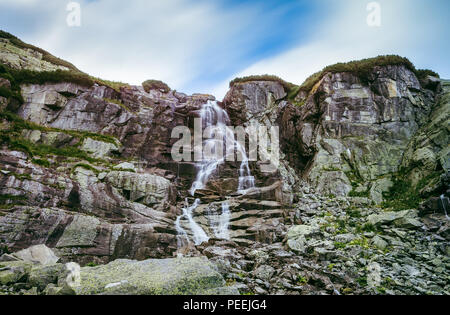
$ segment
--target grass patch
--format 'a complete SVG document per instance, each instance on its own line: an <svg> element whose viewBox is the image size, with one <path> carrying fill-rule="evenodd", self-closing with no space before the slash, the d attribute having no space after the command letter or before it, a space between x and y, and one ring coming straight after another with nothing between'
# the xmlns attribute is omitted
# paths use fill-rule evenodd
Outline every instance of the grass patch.
<svg viewBox="0 0 450 315"><path fill-rule="evenodd" d="M240 83L255 81L274 81L279 83L283 86L286 91L289 91L298 87L294 84L286 81L277 76L265 74L266 75L255 75L243 77L236 78L229 83L230 88L234 86L235 84ZM295 95L291 95L291 97L295 97Z"/></svg>
<svg viewBox="0 0 450 315"><path fill-rule="evenodd" d="M302 106L305 102L303 101L299 103L294 101L296 97L300 90L299 86L292 83L286 81L277 76L265 74L266 75L255 75L243 77L236 78L229 83L229 87L232 88L235 84L256 81L272 81L277 82L282 85L284 89L287 94L286 99L291 102L298 106Z"/></svg>
<svg viewBox="0 0 450 315"><path fill-rule="evenodd" d="M52 167L51 166L51 162L47 161L49 160L43 159L32 159L32 163L48 168Z"/></svg>
<svg viewBox="0 0 450 315"><path fill-rule="evenodd" d="M17 84L37 84L41 85L47 83L58 83L65 82L77 84L82 86L89 87L93 86L95 82L91 78L90 76L81 72L60 70L52 71L35 71L23 69L22 70L8 69L8 71L12 76Z"/></svg>
<svg viewBox="0 0 450 315"><path fill-rule="evenodd" d="M116 104L117 105L129 112L131 112L131 109L124 105L120 100L114 99L104 98L105 101Z"/></svg>
<svg viewBox="0 0 450 315"><path fill-rule="evenodd" d="M96 263L94 262L90 262L85 265L87 267L93 267L100 266Z"/></svg>
<svg viewBox="0 0 450 315"><path fill-rule="evenodd" d="M90 78L96 83L101 86L105 86L109 87L113 89L117 92L120 92L120 89L123 87L130 87L130 85L126 83L115 81L111 81L98 78L94 77L91 76Z"/></svg>
<svg viewBox="0 0 450 315"><path fill-rule="evenodd" d="M416 187L413 187L410 180L407 179L407 171L402 170L393 178L393 185L388 192L384 192L383 196L385 200L381 205L382 208L390 208L396 211L406 210L411 209L417 209L419 205L423 199L420 195L420 191L433 179L437 176L439 176L439 172L435 172L427 176L420 180Z"/></svg>
<svg viewBox="0 0 450 315"><path fill-rule="evenodd" d="M42 58L43 60L51 63L58 66L62 66L75 71L79 71L74 65L69 62L66 61L61 59L54 56L48 52L42 49L37 47L30 44L25 43L15 36L7 32L0 30L0 38L8 39L12 44L20 48L25 49L31 49L38 52L42 54Z"/></svg>
<svg viewBox="0 0 450 315"><path fill-rule="evenodd" d="M364 191L360 191L358 192L354 190L350 191L348 195L350 197L362 197L369 198L370 196L370 192L368 189Z"/></svg>
<svg viewBox="0 0 450 315"><path fill-rule="evenodd" d="M89 162L97 162L101 160L92 158L85 152L76 147L72 146L58 148L47 145L41 144L36 144L22 138L9 135L2 132L0 135L0 143L5 144L11 149L21 151L27 153L31 157L39 156L40 157L45 157L53 155L71 158L76 158L85 160Z"/></svg>
<svg viewBox="0 0 450 315"><path fill-rule="evenodd" d="M6 202L13 201L11 202L18 201L24 201L28 199L24 196L19 196L7 194L0 194L0 204L4 205Z"/></svg>
<svg viewBox="0 0 450 315"><path fill-rule="evenodd" d="M161 90L165 93L171 92L170 91L171 89L170 88L167 84L161 81L157 80L148 80L144 82L143 81L142 85L145 91L149 94L150 90Z"/></svg>
<svg viewBox="0 0 450 315"><path fill-rule="evenodd" d="M303 285L303 284L307 284L308 283L308 279L300 274L297 277L297 283Z"/></svg>
<svg viewBox="0 0 450 315"><path fill-rule="evenodd" d="M96 174L98 174L100 171L94 167L88 164L83 163L79 163L73 166L73 170L74 170L79 167L83 168L87 170L93 171Z"/></svg>
<svg viewBox="0 0 450 315"><path fill-rule="evenodd" d="M83 131L65 130L61 129L42 126L32 122L23 119L17 115L8 111L0 112L0 117L8 121L13 123L12 129L10 131L20 134L22 130L38 130L42 132L61 132L78 138L82 141L87 138L90 138L94 140L110 143L117 145L118 141L116 138L110 135L106 135Z"/></svg>

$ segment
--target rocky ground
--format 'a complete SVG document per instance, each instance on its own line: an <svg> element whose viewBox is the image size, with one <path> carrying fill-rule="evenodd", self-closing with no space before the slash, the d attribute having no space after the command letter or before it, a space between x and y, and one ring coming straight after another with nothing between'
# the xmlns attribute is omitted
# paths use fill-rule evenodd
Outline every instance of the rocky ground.
<svg viewBox="0 0 450 315"><path fill-rule="evenodd" d="M250 162L250 168L257 187L238 195L239 163L227 162L220 166L203 189L190 196L189 191L197 171L194 162L176 162L171 158L172 128L182 125L192 129L202 104L216 99L210 95L188 95L172 90L161 82L152 80L139 87L97 80L82 73L72 65L4 37L0 44L0 294L410 294L449 294L449 270L450 153L449 148L450 82L415 70L408 62L395 56L359 62L362 71L324 72L310 88L293 85L274 77L251 77L233 81L224 100L217 103L229 113L231 125L247 127L254 123L280 127L280 163L274 171L266 167L274 158L266 151L266 161ZM191 204L198 197L201 203L192 216L209 237L209 241L196 246L191 242L180 246L175 223L186 203ZM224 202L229 204L230 214L228 239L217 239L215 227ZM193 233L185 220L181 223L191 240ZM77 285L72 273L77 273L79 263L81 284Z"/></svg>

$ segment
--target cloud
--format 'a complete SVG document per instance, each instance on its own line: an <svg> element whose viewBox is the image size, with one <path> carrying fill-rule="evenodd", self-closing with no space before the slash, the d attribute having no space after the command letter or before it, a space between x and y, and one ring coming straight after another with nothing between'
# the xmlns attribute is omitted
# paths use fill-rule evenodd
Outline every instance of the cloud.
<svg viewBox="0 0 450 315"><path fill-rule="evenodd" d="M160 79L179 91L190 93L198 92L215 94L219 99L226 93L229 81L237 76L256 74L275 74L289 81L299 84L309 75L332 63L391 53L408 56L420 67L432 68L438 71L450 69L446 53L449 48L444 31L450 27L445 15L450 5L448 0L425 1L421 0L379 0L382 11L381 28L369 28L366 23L366 5L371 1L351 0L340 1L322 0L284 0L248 1L226 0L150 0L79 0L81 7L81 27L68 27L66 23L68 1L52 0L0 0L0 28L15 34L25 41L48 50L55 55L71 62L84 71L101 78L138 84L147 79Z"/></svg>
<svg viewBox="0 0 450 315"><path fill-rule="evenodd" d="M290 82L300 84L310 75L331 64L366 58L382 54L398 54L408 57L419 67L431 67L437 70L447 71L449 65L446 57L431 61L430 50L434 51L437 55L448 50L449 46L441 37L442 35L438 30L443 27L443 21L447 18L440 12L441 6L427 6L426 2L401 0L391 1L378 1L381 7L381 27L368 27L366 20L368 13L366 5L371 1L346 0L330 8L332 14L323 17L311 40L278 55L257 62L211 88L218 97L223 97L228 88L228 82L235 77L257 74L275 74ZM322 4L331 3L323 0Z"/></svg>
<svg viewBox="0 0 450 315"><path fill-rule="evenodd" d="M226 73L232 73L248 63L256 49L275 28L274 23L281 25L280 18L289 6L281 6L284 10L267 10L263 3L242 3L228 5L226 0L215 1L203 0L172 0L156 1L136 0L132 1L112 0L86 0L78 1L81 5L81 27L67 27L66 22L67 13L66 6L69 1L57 1L31 0L9 1L0 0L0 26L25 40L75 64L78 68L95 76L111 80L118 80L137 85L149 78L164 80L173 88L188 92L207 92L205 82L212 82Z"/></svg>

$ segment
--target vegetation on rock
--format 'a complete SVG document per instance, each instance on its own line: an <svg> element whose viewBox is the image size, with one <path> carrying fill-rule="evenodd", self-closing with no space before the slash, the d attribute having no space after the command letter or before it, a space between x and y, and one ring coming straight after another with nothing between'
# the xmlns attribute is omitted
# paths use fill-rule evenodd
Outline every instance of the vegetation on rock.
<svg viewBox="0 0 450 315"><path fill-rule="evenodd" d="M416 74L419 79L422 79L428 75L439 77L439 75L433 71L429 70L417 70L410 60L404 57L401 57L397 55L382 55L382 56L343 63L339 63L325 67L324 69L308 77L300 86L300 90L309 93L316 84L328 73L338 73L349 72L355 74L363 82L368 82L371 74L374 68L378 67L394 65L403 65Z"/></svg>
<svg viewBox="0 0 450 315"><path fill-rule="evenodd" d="M2 30L0 30L0 38L6 39L16 46L23 49L31 49L38 52L42 54L42 59L53 64L65 67L69 69L78 72L80 71L72 64L71 63L61 59L54 56L48 52L42 49L37 47L30 44L25 43L21 40L15 36L9 33Z"/></svg>
<svg viewBox="0 0 450 315"><path fill-rule="evenodd" d="M167 93L171 90L169 86L165 83L161 81L157 80L148 80L144 82L143 81L142 85L145 91L149 94L150 90L160 90L164 92L162 93Z"/></svg>

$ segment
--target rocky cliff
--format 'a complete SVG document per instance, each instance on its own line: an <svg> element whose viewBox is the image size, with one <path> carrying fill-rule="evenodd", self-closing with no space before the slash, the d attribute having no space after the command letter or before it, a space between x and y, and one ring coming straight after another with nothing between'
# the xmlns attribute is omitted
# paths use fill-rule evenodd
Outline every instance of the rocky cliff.
<svg viewBox="0 0 450 315"><path fill-rule="evenodd" d="M309 87L296 86L270 76L250 77L233 81L224 100L218 103L229 113L231 125L248 126L256 122L280 127L281 162L276 171L266 172L261 163L251 162L249 167L256 179L256 189L237 195L239 166L235 161L222 164L204 188L189 196L189 189L198 170L193 162L176 162L171 158L172 128L182 125L192 128L203 104L216 99L210 95L187 95L149 81L142 87L98 80L82 73L72 65L3 33L0 44L0 255L19 251L33 245L46 244L64 262L74 261L84 265L106 264L124 258L138 260L169 258L178 255L207 257L227 281L227 286L242 293L273 294L429 293L448 294L448 244L449 176L450 158L449 154L450 82L417 71L410 63L375 59L364 72L346 69L323 71ZM194 218L210 237L207 243L180 248L174 223L194 196L202 203L195 211ZM214 236L214 223L225 199L230 207L229 237L225 240ZM127 269L137 261L119 260L115 262ZM147 264L160 268L157 259ZM189 234L193 233L186 222L182 223ZM155 293L154 288L140 293ZM198 287L198 293L210 289Z"/></svg>

